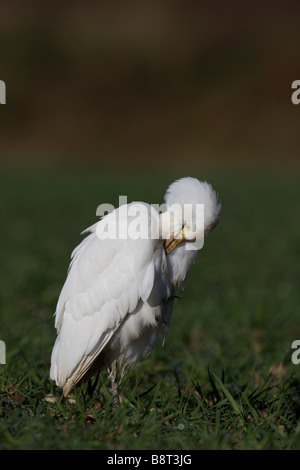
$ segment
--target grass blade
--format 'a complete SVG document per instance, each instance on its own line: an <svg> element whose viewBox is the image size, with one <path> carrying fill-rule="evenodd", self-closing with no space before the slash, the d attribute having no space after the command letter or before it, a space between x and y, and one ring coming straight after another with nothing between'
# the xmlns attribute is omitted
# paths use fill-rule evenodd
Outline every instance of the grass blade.
<svg viewBox="0 0 300 470"><path fill-rule="evenodd" d="M213 373L214 378L219 387L229 402L232 408L239 418L243 427L244 429L245 427L245 421L242 413L236 401L232 396L226 387L222 382L216 375L217 374Z"/></svg>

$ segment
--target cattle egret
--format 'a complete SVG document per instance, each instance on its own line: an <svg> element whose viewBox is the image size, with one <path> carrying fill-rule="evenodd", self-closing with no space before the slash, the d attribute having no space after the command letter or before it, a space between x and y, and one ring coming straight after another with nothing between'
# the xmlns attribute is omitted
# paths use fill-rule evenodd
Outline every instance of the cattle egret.
<svg viewBox="0 0 300 470"><path fill-rule="evenodd" d="M118 383L124 372L133 366L143 357L147 357L160 335L163 343L169 327L176 290L183 290L188 271L203 243L204 236L211 232L218 223L221 210L220 200L211 185L191 177L185 177L176 181L169 186L165 196L166 210L162 212L153 206L142 202L123 205L106 215L98 222L82 233L90 233L73 251L67 277L59 297L55 314L55 325L58 335L52 351L50 376L63 390L63 395L67 396L74 386L88 379L97 372L106 370L110 372L114 402L119 400ZM145 215L137 220L137 213ZM204 211L195 209L204 207Z"/></svg>

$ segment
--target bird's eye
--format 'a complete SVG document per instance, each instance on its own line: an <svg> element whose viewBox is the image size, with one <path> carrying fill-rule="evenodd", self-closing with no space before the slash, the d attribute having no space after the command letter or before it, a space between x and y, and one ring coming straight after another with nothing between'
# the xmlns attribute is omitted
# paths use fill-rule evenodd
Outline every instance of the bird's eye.
<svg viewBox="0 0 300 470"><path fill-rule="evenodd" d="M183 229L183 235L185 240L188 241L193 241L195 238L195 232L191 223L186 223Z"/></svg>

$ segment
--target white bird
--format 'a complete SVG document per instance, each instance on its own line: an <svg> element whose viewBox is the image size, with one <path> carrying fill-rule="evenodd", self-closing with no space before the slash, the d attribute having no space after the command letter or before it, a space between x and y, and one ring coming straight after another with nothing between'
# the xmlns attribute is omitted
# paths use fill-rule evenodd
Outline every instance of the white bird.
<svg viewBox="0 0 300 470"><path fill-rule="evenodd" d="M220 200L210 184L188 176L176 181L169 186L165 196L167 210L161 213L147 203L133 203L120 206L84 232L91 232L73 251L67 277L59 297L55 314L55 325L58 333L51 357L50 377L62 388L65 396L79 383L86 380L98 371L109 370L111 375L113 400L119 401L118 379L143 357L147 357L160 335L164 343L170 322L176 289L183 290L188 270L201 246L196 243L213 230L219 220L221 208ZM129 229L137 228L136 217L138 211L146 215L139 224L140 236L129 236ZM204 214L195 210L199 204L204 204ZM193 209L185 212L186 204Z"/></svg>

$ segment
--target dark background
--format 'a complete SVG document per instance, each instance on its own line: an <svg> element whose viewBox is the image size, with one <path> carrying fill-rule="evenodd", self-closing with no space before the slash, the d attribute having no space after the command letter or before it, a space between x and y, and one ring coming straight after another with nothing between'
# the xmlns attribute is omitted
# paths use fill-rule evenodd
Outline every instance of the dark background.
<svg viewBox="0 0 300 470"><path fill-rule="evenodd" d="M1 167L28 168L96 168L115 171L132 167L141 172L147 166L159 171L170 166L183 174L200 173L207 167L214 168L231 165L235 168L266 166L267 170L293 168L298 166L300 107L291 103L291 83L300 77L300 5L298 1L205 2L199 1L118 1L109 2L49 1L2 2L0 20L0 79L5 81L7 89L7 104L0 109Z"/></svg>
<svg viewBox="0 0 300 470"><path fill-rule="evenodd" d="M292 343L300 337L299 309L300 203L299 167L300 105L292 104L292 83L300 78L300 1L131 1L18 1L0 2L0 80L6 81L6 104L0 107L0 339L6 343L6 365L0 369L0 448L9 449L143 449L299 449L300 366L292 363ZM102 203L118 204L118 195L127 195L129 199L161 204L165 190L172 181L181 176L192 176L209 181L220 195L222 206L221 222L207 240L190 272L181 300L176 301L170 329L163 349L159 346L127 376L122 392L123 404L115 414L110 412L111 395L104 385L107 376L100 377L99 394L84 402L86 395L76 392L76 405L62 400L61 390L49 379L50 357L56 336L53 314L65 280L72 250L82 241L81 231L97 222L96 209ZM245 391L236 414L236 384ZM230 386L224 394L209 370ZM55 402L44 400L51 393ZM93 407L100 396L103 404Z"/></svg>

